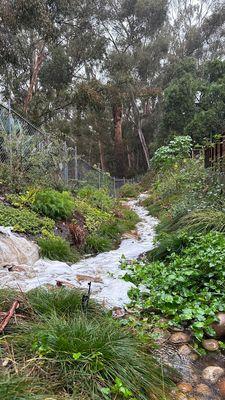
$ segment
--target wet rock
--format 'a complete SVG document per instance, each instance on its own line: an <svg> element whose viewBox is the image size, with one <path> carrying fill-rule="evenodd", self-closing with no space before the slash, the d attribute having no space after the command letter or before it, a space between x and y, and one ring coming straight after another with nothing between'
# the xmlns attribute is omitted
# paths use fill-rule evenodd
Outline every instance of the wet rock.
<svg viewBox="0 0 225 400"><path fill-rule="evenodd" d="M11 229L9 228L0 227L0 262L1 266L10 266L15 264L18 265L25 265L32 266L39 258L39 253L38 246L34 243L30 241L11 232Z"/></svg>
<svg viewBox="0 0 225 400"><path fill-rule="evenodd" d="M177 386L179 390L183 393L188 393L192 392L193 388L191 384L184 382L182 382L177 385Z"/></svg>
<svg viewBox="0 0 225 400"><path fill-rule="evenodd" d="M179 348L178 353L183 356L187 356L191 354L192 352L192 350L189 345L183 344L185 345L183 345Z"/></svg>
<svg viewBox="0 0 225 400"><path fill-rule="evenodd" d="M190 335L186 333L182 332L179 332L172 334L170 338L170 342L175 344L188 343L190 340Z"/></svg>
<svg viewBox="0 0 225 400"><path fill-rule="evenodd" d="M212 328L214 329L216 333L216 337L219 338L225 337L225 313L218 313L217 316L219 321L212 324Z"/></svg>
<svg viewBox="0 0 225 400"><path fill-rule="evenodd" d="M103 281L101 277L99 276L91 276L87 275L77 274L76 276L76 280L79 282L88 282L103 283Z"/></svg>
<svg viewBox="0 0 225 400"><path fill-rule="evenodd" d="M113 312L112 310L112 314L113 318L117 319L122 318L126 315L126 312L124 308L118 307L114 307Z"/></svg>
<svg viewBox="0 0 225 400"><path fill-rule="evenodd" d="M225 372L223 368L216 366L210 366L206 368L205 368L202 373L202 378L212 384L214 384L223 376Z"/></svg>
<svg viewBox="0 0 225 400"><path fill-rule="evenodd" d="M155 342L159 344L163 344L164 343L170 338L171 334L167 331L159 328L155 328L153 331L153 333L156 337L155 338Z"/></svg>
<svg viewBox="0 0 225 400"><path fill-rule="evenodd" d="M190 354L190 359L191 361L195 361L198 360L199 357L197 353L193 352Z"/></svg>
<svg viewBox="0 0 225 400"><path fill-rule="evenodd" d="M207 396L211 396L212 394L212 392L208 385L201 383L202 384L198 384L195 389L195 392L202 395Z"/></svg>
<svg viewBox="0 0 225 400"><path fill-rule="evenodd" d="M208 340L203 340L202 344L204 348L205 349L209 351L217 351L219 348L219 344L217 340L213 339L206 339Z"/></svg>
<svg viewBox="0 0 225 400"><path fill-rule="evenodd" d="M217 387L219 391L220 395L222 399L225 399L225 379L223 379L219 381L217 385Z"/></svg>

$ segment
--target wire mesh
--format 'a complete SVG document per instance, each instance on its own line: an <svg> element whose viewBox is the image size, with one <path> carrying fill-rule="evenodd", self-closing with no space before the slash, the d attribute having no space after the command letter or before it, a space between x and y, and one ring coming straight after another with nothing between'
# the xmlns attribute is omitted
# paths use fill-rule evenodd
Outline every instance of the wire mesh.
<svg viewBox="0 0 225 400"><path fill-rule="evenodd" d="M111 195L116 196L121 186L128 182L132 182L132 180L111 177L110 174L96 167L94 167L77 155L77 146L71 147L65 142L50 138L50 136L37 128L16 112L9 107L0 103L0 182L4 182L7 186L11 186L17 189L29 185L45 184L51 186L57 187L61 186L73 189L81 186L90 185L99 188L107 188Z"/></svg>

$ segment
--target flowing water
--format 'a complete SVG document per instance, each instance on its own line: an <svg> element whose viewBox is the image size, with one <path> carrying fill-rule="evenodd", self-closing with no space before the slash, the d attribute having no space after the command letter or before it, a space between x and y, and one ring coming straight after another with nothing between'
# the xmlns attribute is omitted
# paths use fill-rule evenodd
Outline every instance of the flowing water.
<svg viewBox="0 0 225 400"><path fill-rule="evenodd" d="M139 204L139 200L145 197L141 194L140 199L128 201L127 205L138 214L140 221L137 225L137 233L134 235L125 235L118 249L87 258L71 266L61 262L38 259L38 250L37 245L23 238L16 235L8 228L0 227L0 288L16 288L25 291L44 285L56 285L58 280L69 286L78 288L87 289L90 281L92 282L91 297L96 299L109 308L118 307L123 307L129 302L128 293L129 289L135 285L125 281L122 278L125 271L121 270L120 265L122 255L129 259L136 259L144 253L151 250L154 246L155 227L158 221L154 218L148 215L148 211ZM218 392L217 388L209 385L210 395L196 394L198 383L205 383L202 379L201 375L204 368L209 365L214 365L224 367L225 363L225 358L220 354L210 355L193 361L187 356L182 356L179 352L179 346L172 346L167 339L155 352L155 356L161 360L163 364L175 368L179 373L182 381L190 383L193 387L193 391L189 394L181 394L175 395L174 399L186 400L190 399L195 400L219 400Z"/></svg>
<svg viewBox="0 0 225 400"><path fill-rule="evenodd" d="M0 272L0 287L8 287L19 288L25 292L36 287L49 284L55 285L57 281L65 282L76 287L83 288L87 288L90 281L92 282L92 297L103 303L106 307L122 307L129 302L128 293L129 289L134 286L132 283L126 282L122 279L124 272L120 268L121 257L124 256L128 259L136 259L142 254L153 248L154 230L157 223L156 219L148 215L148 211L139 204L139 200L145 198L142 194L138 200L131 200L126 204L139 215L140 221L137 225L137 235L132 236L130 235L123 239L118 249L87 258L71 266L65 263L40 259L31 266L25 265L15 265L10 271L6 268ZM10 242L14 238L17 243L16 251L18 254L18 239L16 235L10 234ZM24 253L24 241L21 245L21 253Z"/></svg>

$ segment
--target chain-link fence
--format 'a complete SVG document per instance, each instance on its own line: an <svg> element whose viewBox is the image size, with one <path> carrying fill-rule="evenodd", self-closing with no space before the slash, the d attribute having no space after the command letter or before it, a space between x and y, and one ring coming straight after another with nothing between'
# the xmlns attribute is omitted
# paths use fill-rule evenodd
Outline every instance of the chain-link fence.
<svg viewBox="0 0 225 400"><path fill-rule="evenodd" d="M27 185L40 184L44 184L56 187L67 187L73 189L80 186L91 185L99 188L106 187L113 196L116 196L121 186L128 182L133 182L133 180L121 179L112 177L107 173L96 167L91 166L78 155L77 146L72 146L53 137L38 129L28 121L9 107L0 104L0 181L1 185L9 186L18 190Z"/></svg>

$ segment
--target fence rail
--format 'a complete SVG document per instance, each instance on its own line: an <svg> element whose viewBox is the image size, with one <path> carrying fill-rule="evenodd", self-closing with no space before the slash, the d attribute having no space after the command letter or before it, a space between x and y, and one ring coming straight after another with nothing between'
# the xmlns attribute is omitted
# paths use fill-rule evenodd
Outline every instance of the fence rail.
<svg viewBox="0 0 225 400"><path fill-rule="evenodd" d="M112 177L107 173L96 167L93 167L79 156L76 145L70 145L65 141L63 142L57 139L53 138L45 132L37 128L22 116L7 106L0 103L0 182L6 182L7 184L18 188L26 185L45 182L57 186L63 185L71 189L84 185L91 185L99 188L106 187L113 196L117 196L118 189L126 183L135 181L130 179Z"/></svg>

